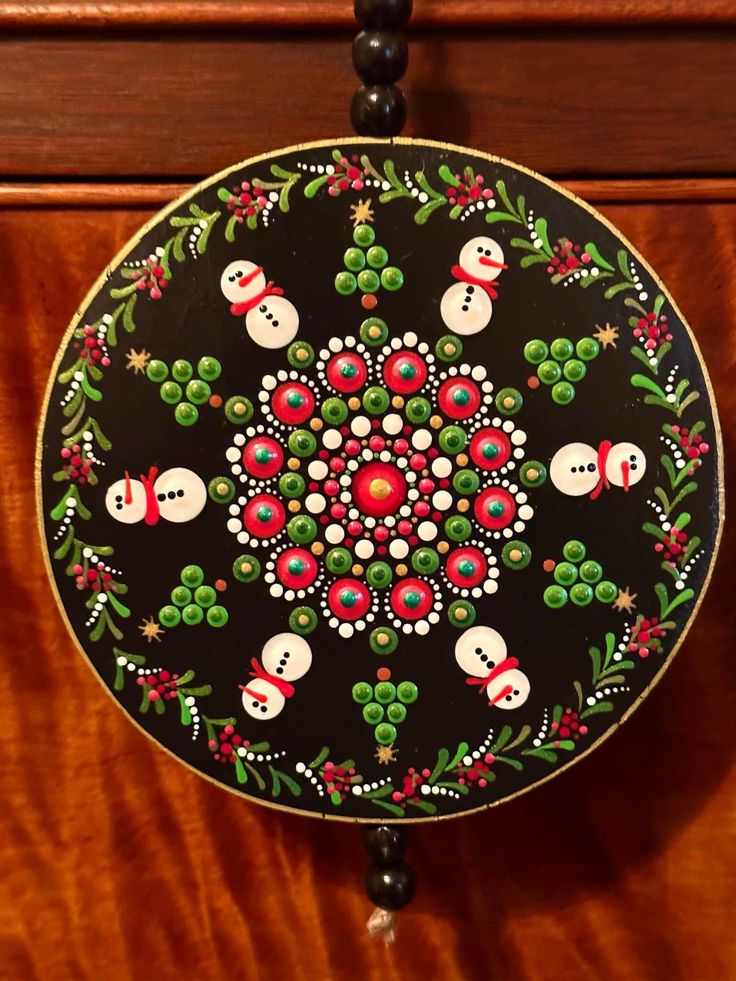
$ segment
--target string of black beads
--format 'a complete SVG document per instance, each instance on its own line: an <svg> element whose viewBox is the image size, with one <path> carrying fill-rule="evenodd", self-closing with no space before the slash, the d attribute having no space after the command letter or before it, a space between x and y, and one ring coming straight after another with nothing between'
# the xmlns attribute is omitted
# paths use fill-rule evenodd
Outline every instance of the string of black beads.
<svg viewBox="0 0 736 981"><path fill-rule="evenodd" d="M380 908L391 911L399 910L410 902L415 892L416 880L414 871L404 860L407 836L406 829L391 825L379 825L368 828L364 833L365 846L371 861L366 877L366 891L371 901Z"/></svg>
<svg viewBox="0 0 736 981"><path fill-rule="evenodd" d="M355 15L363 31L354 38L352 56L355 70L363 83L354 94L351 105L351 122L357 134L362 136L389 137L398 135L404 126L406 115L406 100L403 92L394 84L405 75L408 63L408 48L406 40L401 31L409 21L412 11L412 0L354 0Z"/></svg>

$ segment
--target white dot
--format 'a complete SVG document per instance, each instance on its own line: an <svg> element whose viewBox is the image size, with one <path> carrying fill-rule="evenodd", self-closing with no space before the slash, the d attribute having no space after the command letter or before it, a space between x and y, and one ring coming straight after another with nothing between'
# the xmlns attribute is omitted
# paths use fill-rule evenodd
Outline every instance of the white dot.
<svg viewBox="0 0 736 981"><path fill-rule="evenodd" d="M331 524L326 527L325 532L325 539L331 544L338 544L344 539L344 532L341 526L336 524Z"/></svg>
<svg viewBox="0 0 736 981"><path fill-rule="evenodd" d="M426 450L431 445L432 439L432 435L430 431L425 429L419 429L412 435L412 444L414 448L420 451Z"/></svg>
<svg viewBox="0 0 736 981"><path fill-rule="evenodd" d="M432 541L437 537L438 531L436 524L430 521L425 521L420 523L417 529L417 533L420 539L424 541Z"/></svg>
<svg viewBox="0 0 736 981"><path fill-rule="evenodd" d="M325 478L329 472L327 464L323 461L319 460L314 460L309 464L308 471L309 476L314 480L321 480Z"/></svg>
<svg viewBox="0 0 736 981"><path fill-rule="evenodd" d="M358 416L352 421L351 428L353 433L359 437L364 437L371 431L371 422L366 416Z"/></svg>
<svg viewBox="0 0 736 981"><path fill-rule="evenodd" d="M448 491L442 490L435 493L432 499L432 503L437 510L444 511L449 509L452 505L452 496Z"/></svg>
<svg viewBox="0 0 736 981"><path fill-rule="evenodd" d="M373 543L368 540L364 539L356 543L355 550L356 556L364 560L369 558L373 555L374 549Z"/></svg>
<svg viewBox="0 0 736 981"><path fill-rule="evenodd" d="M439 478L445 478L449 476L452 471L452 463L448 458L442 457L437 457L432 464L432 473Z"/></svg>
<svg viewBox="0 0 736 981"><path fill-rule="evenodd" d="M325 447L330 450L338 449L342 442L342 434L336 429L329 429L324 432L322 440Z"/></svg>
<svg viewBox="0 0 736 981"><path fill-rule="evenodd" d="M392 557L399 559L405 558L409 551L409 545L405 540L397 538L392 541L389 547L389 551Z"/></svg>
<svg viewBox="0 0 736 981"><path fill-rule="evenodd" d="M399 433L403 427L403 421L400 415L393 413L388 413L383 420L383 427L386 433L390 435L395 435Z"/></svg>
<svg viewBox="0 0 736 981"><path fill-rule="evenodd" d="M226 458L229 462L234 463L240 460L241 455L239 450L235 447L229 447L226 452Z"/></svg>

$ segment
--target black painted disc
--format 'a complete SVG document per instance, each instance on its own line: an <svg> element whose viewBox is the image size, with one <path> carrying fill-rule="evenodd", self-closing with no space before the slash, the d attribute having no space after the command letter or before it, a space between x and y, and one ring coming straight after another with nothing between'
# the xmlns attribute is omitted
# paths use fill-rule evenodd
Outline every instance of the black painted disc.
<svg viewBox="0 0 736 981"><path fill-rule="evenodd" d="M663 671L699 605L716 549L721 518L719 430L707 374L689 329L656 275L605 220L561 188L511 163L462 148L405 140L348 142L298 147L244 162L197 187L150 222L97 282L63 341L49 387L40 446L40 509L52 581L72 632L112 696L154 739L201 773L255 800L327 817L371 820L451 816L508 799L581 757L620 722Z"/></svg>

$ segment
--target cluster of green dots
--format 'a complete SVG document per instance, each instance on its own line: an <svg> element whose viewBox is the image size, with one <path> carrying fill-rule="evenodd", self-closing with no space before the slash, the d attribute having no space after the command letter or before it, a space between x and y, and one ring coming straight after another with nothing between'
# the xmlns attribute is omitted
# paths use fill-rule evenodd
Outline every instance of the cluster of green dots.
<svg viewBox="0 0 736 981"><path fill-rule="evenodd" d="M408 714L406 706L413 703L418 698L418 686L412 682L404 681L396 685L388 680L380 680L375 685L362 681L356 683L352 689L352 695L355 702L362 706L363 719L374 728L374 736L379 745L390 745L397 739L397 725L402 723Z"/></svg>
<svg viewBox="0 0 736 981"><path fill-rule="evenodd" d="M563 561L554 565L553 572L555 583L546 588L543 595L544 601L550 608L557 609L562 607L569 601L578 606L587 606L595 599L604 604L612 604L618 595L618 588L612 581L603 579L603 568L599 562L586 558L586 548L579 540L570 540L563 546Z"/></svg>
<svg viewBox="0 0 736 981"><path fill-rule="evenodd" d="M170 368L164 361L155 359L150 361L146 368L147 378L160 386L160 397L165 403L175 406L174 416L178 424L187 427L194 425L199 417L199 407L209 402L212 395L211 384L220 377L222 369L220 362L215 357L203 356L196 365L196 376L192 363L184 359L175 360Z"/></svg>
<svg viewBox="0 0 736 981"><path fill-rule="evenodd" d="M535 366L538 379L545 385L550 386L552 398L557 404L564 405L569 404L575 398L575 384L583 380L587 372L587 363L599 356L600 344L592 337L583 337L575 344L568 338L558 337L549 344L540 339L531 340L524 346L524 356L527 362Z"/></svg>
<svg viewBox="0 0 736 981"><path fill-rule="evenodd" d="M171 628L176 627L182 622L187 625L192 626L202 623L205 618L210 626L218 628L223 626L228 622L229 616L226 608L216 603L217 593L213 587L204 584L204 573L200 566L187 564L181 571L179 585L175 586L171 593L171 604L163 606L157 616L162 627Z"/></svg>
<svg viewBox="0 0 736 981"><path fill-rule="evenodd" d="M365 294L375 294L381 286L390 291L396 291L403 285L404 277L399 267L388 265L389 255L386 249L375 243L375 231L371 226L362 224L354 228L353 237L354 245L347 249L343 257L345 269L335 276L335 289L342 295L350 295L358 289Z"/></svg>

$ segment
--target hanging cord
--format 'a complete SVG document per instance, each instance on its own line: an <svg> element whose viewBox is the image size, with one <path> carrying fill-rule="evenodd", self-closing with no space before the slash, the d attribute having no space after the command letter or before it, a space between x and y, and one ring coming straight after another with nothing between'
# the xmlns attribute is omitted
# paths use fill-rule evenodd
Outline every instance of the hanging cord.
<svg viewBox="0 0 736 981"><path fill-rule="evenodd" d="M372 937L381 938L388 947L396 940L395 912L408 904L414 895L416 884L415 872L404 860L407 838L406 828L390 825L379 825L368 828L364 833L365 846L371 860L366 877L366 893L376 906L367 922L367 928Z"/></svg>
<svg viewBox="0 0 736 981"><path fill-rule="evenodd" d="M354 39L352 53L354 69L363 83L353 95L350 114L352 126L359 136L392 137L400 134L406 119L406 99L403 92L394 84L404 76L408 63L408 44L401 31L409 21L412 11L412 0L354 0L355 15L362 30Z"/></svg>

